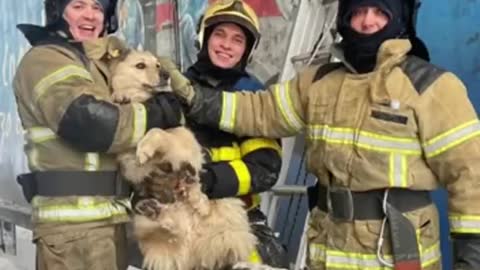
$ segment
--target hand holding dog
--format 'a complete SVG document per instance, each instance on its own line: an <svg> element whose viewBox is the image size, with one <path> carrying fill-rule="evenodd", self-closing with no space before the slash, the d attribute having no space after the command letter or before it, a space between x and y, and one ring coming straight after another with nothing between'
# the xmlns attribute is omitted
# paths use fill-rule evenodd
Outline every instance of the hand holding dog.
<svg viewBox="0 0 480 270"><path fill-rule="evenodd" d="M193 98L195 95L195 90L188 79L178 70L176 66L169 58L163 57L159 57L159 62L170 75L171 82L171 86L174 93L179 97L189 106L192 102Z"/></svg>
<svg viewBox="0 0 480 270"><path fill-rule="evenodd" d="M183 117L182 111L182 107L180 103L174 94L170 92L161 92L156 94L144 103L147 113L147 130L154 128L161 128L163 129L176 127L181 125Z"/></svg>

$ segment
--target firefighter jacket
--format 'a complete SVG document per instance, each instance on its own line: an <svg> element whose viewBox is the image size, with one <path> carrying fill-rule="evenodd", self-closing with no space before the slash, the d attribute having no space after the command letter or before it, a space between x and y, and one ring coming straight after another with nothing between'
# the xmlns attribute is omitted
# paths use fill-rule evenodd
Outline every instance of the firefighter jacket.
<svg viewBox="0 0 480 270"><path fill-rule="evenodd" d="M291 136L301 132L305 133L308 171L314 174L322 186L346 188L353 191L367 191L397 187L412 190L432 190L443 184L448 191L450 230L454 233L480 233L480 209L477 205L480 197L480 124L463 84L454 74L442 70L416 57L407 55L411 47L409 40L396 39L384 41L378 53L375 71L365 74L355 74L343 65L339 65L326 74L319 74L319 67L309 67L289 81L271 86L268 90L257 93L219 93L217 98L201 99L201 91L195 92L189 117L201 123L218 126L223 130L241 135L262 136L276 138ZM339 265L354 269L368 269L382 266L375 256L381 221L356 221L352 223L338 223L325 218L325 214L314 209L308 231L310 264L315 265L323 264L318 269ZM438 246L438 218L435 210L427 207L421 211L407 215L417 229L423 270L432 265L440 258Z"/></svg>
<svg viewBox="0 0 480 270"><path fill-rule="evenodd" d="M144 134L146 129L146 110L144 105L135 103L124 105L118 105L111 102L109 85L111 77L108 68L109 59L119 56L119 52L125 48L122 42L114 37L104 37L91 42L71 43L59 38L54 38L34 32L35 36L31 38L27 35L33 46L25 55L19 65L13 82L19 114L26 133L27 144L25 150L31 172L64 171L110 172L117 171L116 153L127 150L135 145ZM89 222L99 224L108 224L124 222L128 220L125 206L128 206L128 199L115 198L111 196L67 196L53 197L37 196L32 199L33 213L33 223L38 224L68 224Z"/></svg>
<svg viewBox="0 0 480 270"><path fill-rule="evenodd" d="M206 149L210 159L204 167L206 172L202 176L203 185L212 186L205 191L210 198L221 198L239 196L244 200L247 209L252 209L260 205L260 197L258 193L269 190L276 182L281 166L281 148L277 141L263 138L242 137L207 126L198 124L189 120L188 124L201 144ZM186 75L193 83L213 88L217 90L224 89L230 89L234 91L240 89L252 92L264 88L259 81L245 73L244 77L226 78L220 81L199 70L194 65L187 70Z"/></svg>

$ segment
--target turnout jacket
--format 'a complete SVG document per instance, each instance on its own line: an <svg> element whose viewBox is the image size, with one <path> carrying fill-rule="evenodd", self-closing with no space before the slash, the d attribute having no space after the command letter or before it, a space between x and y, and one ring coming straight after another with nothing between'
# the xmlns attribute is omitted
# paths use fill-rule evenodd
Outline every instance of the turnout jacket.
<svg viewBox="0 0 480 270"><path fill-rule="evenodd" d="M480 196L480 124L464 85L456 76L414 56L407 55L411 48L409 40L396 39L384 41L378 53L375 71L365 74L355 74L343 64L337 64L328 72L317 66L309 67L291 80L271 86L268 90L255 93L243 92L219 92L208 99L201 99L202 91L197 91L193 99L189 117L200 123L216 126L223 130L241 135L262 136L276 138L291 136L301 132L305 133L308 171L314 174L322 186L344 188L354 191L367 191L392 188L400 188L414 190L433 190L442 184L448 191L450 231L457 234L480 234L480 210L478 203ZM316 210L313 215L308 233L310 262L322 262L329 266L337 260L347 261L356 267L360 265L381 266L375 256L376 244L381 223L374 221L357 221L347 224L331 222ZM439 259L438 236L438 224L436 211L428 208L408 215L419 235L423 268Z"/></svg>
<svg viewBox="0 0 480 270"><path fill-rule="evenodd" d="M269 190L276 182L281 166L281 148L276 140L254 137L241 137L228 132L222 131L217 128L199 124L194 121L188 121L187 125L191 128L199 142L206 150L210 159L204 167L206 171L201 177L204 184L213 186L205 192L211 198L219 198L239 196L245 201L247 210L259 206L260 200L258 193ZM220 92L221 89L229 89L233 92L239 89L253 92L264 87L259 81L247 74L239 78L226 78L220 81L191 66L187 71L185 75L195 84L212 88ZM210 98L205 95L205 99Z"/></svg>
<svg viewBox="0 0 480 270"><path fill-rule="evenodd" d="M27 144L25 150L31 172L59 171L117 172L116 153L123 151L135 146L146 130L146 110L144 105L135 103L122 105L112 103L110 97L111 93L109 87L111 75L108 69L109 60L120 55L120 51L125 49L124 44L115 37L106 37L97 39L91 42L76 43L57 38L49 39L49 36L35 31L25 34L33 46L25 55L19 65L13 82L19 115L26 133ZM35 224L50 223L65 224L91 222L106 224L124 222L128 220L125 206L128 206L128 200L106 196L74 196L52 197L37 196L32 199L33 213L33 220ZM38 27L37 31L45 31Z"/></svg>

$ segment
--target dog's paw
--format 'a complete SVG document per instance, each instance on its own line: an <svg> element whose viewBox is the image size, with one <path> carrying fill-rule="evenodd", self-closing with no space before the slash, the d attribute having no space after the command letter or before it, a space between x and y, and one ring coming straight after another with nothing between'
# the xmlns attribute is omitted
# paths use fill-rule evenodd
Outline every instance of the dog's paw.
<svg viewBox="0 0 480 270"><path fill-rule="evenodd" d="M158 200L153 198L149 198L147 199L143 199L139 201L135 204L134 209L135 213L146 217L152 220L154 220L159 216L163 206L160 202L156 201Z"/></svg>
<svg viewBox="0 0 480 270"><path fill-rule="evenodd" d="M112 95L112 100L116 103L123 104L130 103L131 99L127 93L125 92L119 91L121 92L114 92Z"/></svg>

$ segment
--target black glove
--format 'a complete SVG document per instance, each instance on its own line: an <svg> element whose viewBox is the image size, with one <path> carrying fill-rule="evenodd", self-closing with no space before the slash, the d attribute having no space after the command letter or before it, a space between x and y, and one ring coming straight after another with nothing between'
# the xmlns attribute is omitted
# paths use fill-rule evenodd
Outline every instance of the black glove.
<svg viewBox="0 0 480 270"><path fill-rule="evenodd" d="M476 270L480 269L480 234L453 234L452 237L453 241L454 261L454 270Z"/></svg>
<svg viewBox="0 0 480 270"><path fill-rule="evenodd" d="M214 173L210 170L204 168L204 171L200 174L200 178L201 188L202 192L204 193L210 198L214 188L216 181L216 177Z"/></svg>
<svg viewBox="0 0 480 270"><path fill-rule="evenodd" d="M144 104L146 108L147 112L147 130L150 130L152 128L161 128L163 129L176 127L181 125L182 119L182 106L176 97L172 92L161 92L156 94L151 98L147 100Z"/></svg>

